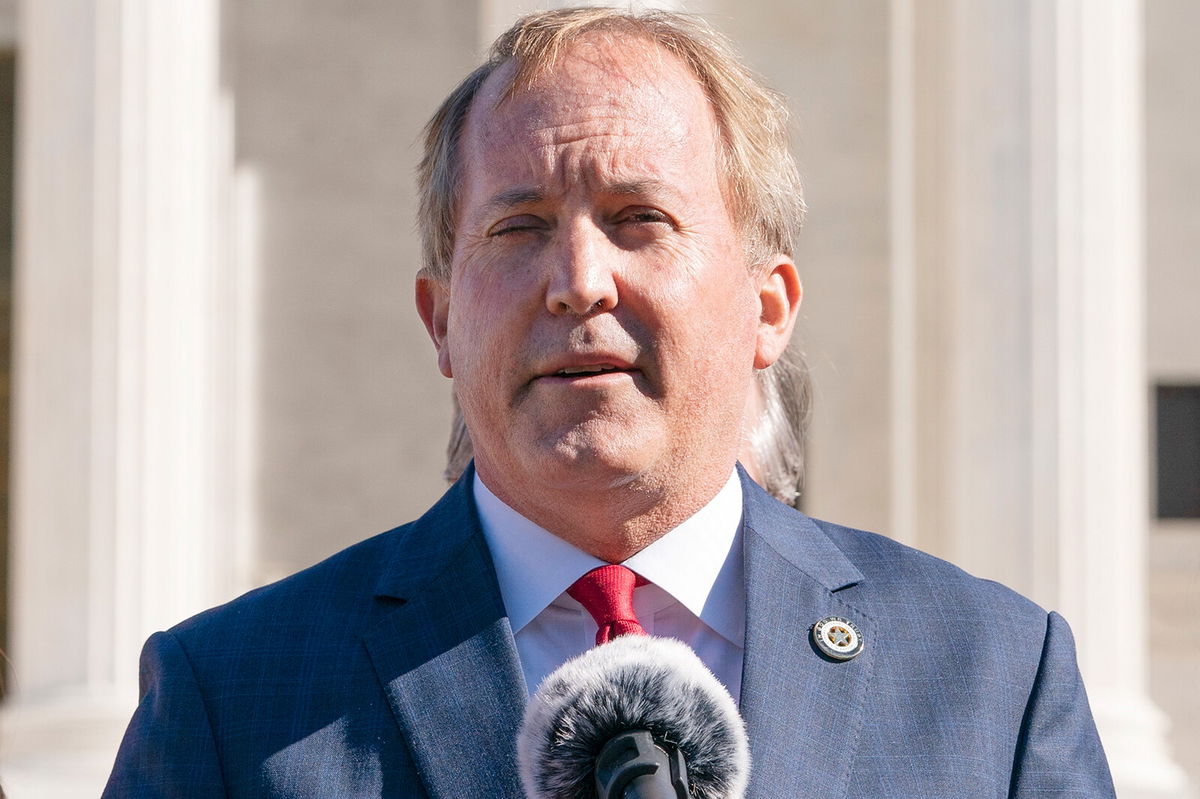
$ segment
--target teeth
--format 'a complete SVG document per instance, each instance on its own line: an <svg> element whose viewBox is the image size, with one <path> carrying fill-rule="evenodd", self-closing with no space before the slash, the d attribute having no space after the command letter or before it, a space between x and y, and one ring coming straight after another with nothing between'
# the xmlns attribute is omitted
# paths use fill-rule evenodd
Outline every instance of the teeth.
<svg viewBox="0 0 1200 799"><path fill-rule="evenodd" d="M596 374L611 371L615 371L617 367L605 366L582 366L580 367L568 367L560 370L555 374L565 376L583 374Z"/></svg>

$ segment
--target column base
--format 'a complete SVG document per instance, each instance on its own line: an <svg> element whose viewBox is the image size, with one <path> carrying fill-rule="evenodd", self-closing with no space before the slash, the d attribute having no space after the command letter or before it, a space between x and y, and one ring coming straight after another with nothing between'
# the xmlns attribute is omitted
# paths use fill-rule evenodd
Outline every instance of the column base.
<svg viewBox="0 0 1200 799"><path fill-rule="evenodd" d="M110 773L121 738L136 703L126 695L98 696L81 691L36 701L16 699L0 706L0 783L9 799L72 799L83 796L99 796Z"/></svg>
<svg viewBox="0 0 1200 799"><path fill-rule="evenodd" d="M1092 708L1116 784L1117 795L1124 799L1195 799L1196 795L1184 770L1174 761L1168 741L1169 721L1147 696L1130 695L1109 699L1099 696L1092 699Z"/></svg>

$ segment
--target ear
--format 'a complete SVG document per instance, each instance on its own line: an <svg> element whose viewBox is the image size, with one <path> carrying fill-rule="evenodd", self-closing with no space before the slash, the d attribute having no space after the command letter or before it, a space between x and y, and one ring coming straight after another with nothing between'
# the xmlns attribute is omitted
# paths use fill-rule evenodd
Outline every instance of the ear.
<svg viewBox="0 0 1200 799"><path fill-rule="evenodd" d="M754 368L761 369L770 366L782 355L790 339L802 298L802 287L797 268L790 257L778 253L764 266L759 289L760 315Z"/></svg>
<svg viewBox="0 0 1200 799"><path fill-rule="evenodd" d="M448 319L450 295L449 285L426 274L423 270L416 278L415 295L417 309L436 350L439 370L447 378L453 377L448 342Z"/></svg>

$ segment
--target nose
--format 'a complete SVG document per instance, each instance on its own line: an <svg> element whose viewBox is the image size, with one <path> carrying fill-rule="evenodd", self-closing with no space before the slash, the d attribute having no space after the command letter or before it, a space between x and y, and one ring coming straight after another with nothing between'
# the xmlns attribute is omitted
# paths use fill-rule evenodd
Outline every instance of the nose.
<svg viewBox="0 0 1200 799"><path fill-rule="evenodd" d="M552 255L551 271L546 290L546 304L549 311L554 315L574 314L580 316L588 316L601 311L611 311L617 304L617 289L614 273L617 250L600 230L588 222L582 222L563 231Z"/></svg>

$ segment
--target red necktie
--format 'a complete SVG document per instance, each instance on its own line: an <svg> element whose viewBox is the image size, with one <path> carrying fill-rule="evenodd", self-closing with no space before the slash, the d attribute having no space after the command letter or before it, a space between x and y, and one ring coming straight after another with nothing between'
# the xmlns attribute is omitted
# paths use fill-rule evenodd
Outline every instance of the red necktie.
<svg viewBox="0 0 1200 799"><path fill-rule="evenodd" d="M586 573L567 589L567 593L587 610L598 626L596 641L597 646L625 634L647 634L637 619L633 608L633 594L635 587L647 584L646 580L623 565L609 564L594 569Z"/></svg>

